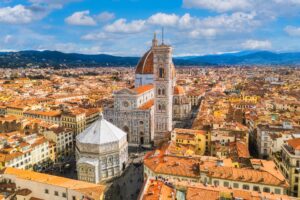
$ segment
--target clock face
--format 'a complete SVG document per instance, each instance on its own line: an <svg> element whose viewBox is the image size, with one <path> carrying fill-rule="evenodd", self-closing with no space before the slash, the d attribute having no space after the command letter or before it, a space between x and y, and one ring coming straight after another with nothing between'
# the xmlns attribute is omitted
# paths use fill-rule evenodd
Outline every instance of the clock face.
<svg viewBox="0 0 300 200"><path fill-rule="evenodd" d="M129 106L129 102L125 101L124 100L123 105L124 107L128 107Z"/></svg>

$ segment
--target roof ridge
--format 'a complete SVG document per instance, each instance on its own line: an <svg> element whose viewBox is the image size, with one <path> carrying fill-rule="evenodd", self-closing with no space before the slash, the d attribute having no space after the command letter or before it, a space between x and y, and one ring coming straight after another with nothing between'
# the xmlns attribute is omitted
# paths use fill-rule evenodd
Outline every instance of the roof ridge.
<svg viewBox="0 0 300 200"><path fill-rule="evenodd" d="M144 73L144 68L147 60L152 50L152 47L147 53L147 55L144 61L143 66L143 71Z"/></svg>
<svg viewBox="0 0 300 200"><path fill-rule="evenodd" d="M111 126L111 125L107 120L103 119L103 122L105 122L105 125L109 128L111 132L114 137L114 139L118 139L118 138L115 134L112 127Z"/></svg>
<svg viewBox="0 0 300 200"><path fill-rule="evenodd" d="M93 127L97 126L97 121L99 120L97 120L93 123L87 128L75 137L78 138L78 139L83 137L83 135L85 135L90 131L88 130L92 130Z"/></svg>

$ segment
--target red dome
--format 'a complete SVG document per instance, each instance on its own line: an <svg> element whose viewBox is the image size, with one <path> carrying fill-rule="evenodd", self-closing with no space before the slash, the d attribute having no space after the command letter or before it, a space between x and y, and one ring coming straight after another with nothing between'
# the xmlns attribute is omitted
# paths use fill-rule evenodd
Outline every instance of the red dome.
<svg viewBox="0 0 300 200"><path fill-rule="evenodd" d="M151 48L150 50L146 52L140 60L138 64L137 65L135 73L138 74L152 74L154 73L153 58L154 60L153 56L153 52Z"/></svg>

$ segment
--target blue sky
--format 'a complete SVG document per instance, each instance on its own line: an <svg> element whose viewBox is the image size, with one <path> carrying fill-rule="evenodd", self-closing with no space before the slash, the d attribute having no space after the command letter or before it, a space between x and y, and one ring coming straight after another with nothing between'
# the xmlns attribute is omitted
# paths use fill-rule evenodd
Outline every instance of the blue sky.
<svg viewBox="0 0 300 200"><path fill-rule="evenodd" d="M173 46L175 55L198 55L247 50L265 50L285 52L290 51L300 51L300 0L0 0L0 51L37 50L56 50L66 52L75 52L89 54L107 53L117 55L139 56L150 47L154 31L160 37L161 27L165 27L165 41Z"/></svg>

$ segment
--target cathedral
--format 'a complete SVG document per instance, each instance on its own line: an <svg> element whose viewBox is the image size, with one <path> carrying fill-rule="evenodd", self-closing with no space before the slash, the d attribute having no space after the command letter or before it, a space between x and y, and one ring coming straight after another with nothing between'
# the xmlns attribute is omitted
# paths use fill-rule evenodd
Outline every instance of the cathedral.
<svg viewBox="0 0 300 200"><path fill-rule="evenodd" d="M127 133L127 140L130 146L137 146L150 147L169 140L171 132L176 122L189 119L191 112L191 103L187 97L184 88L176 85L176 74L175 67L172 60L172 47L163 43L158 44L155 33L150 50L145 53L139 61L136 67L135 76L135 87L132 89L124 89L114 92L114 104L104 109L103 113L105 118L118 127Z"/></svg>

